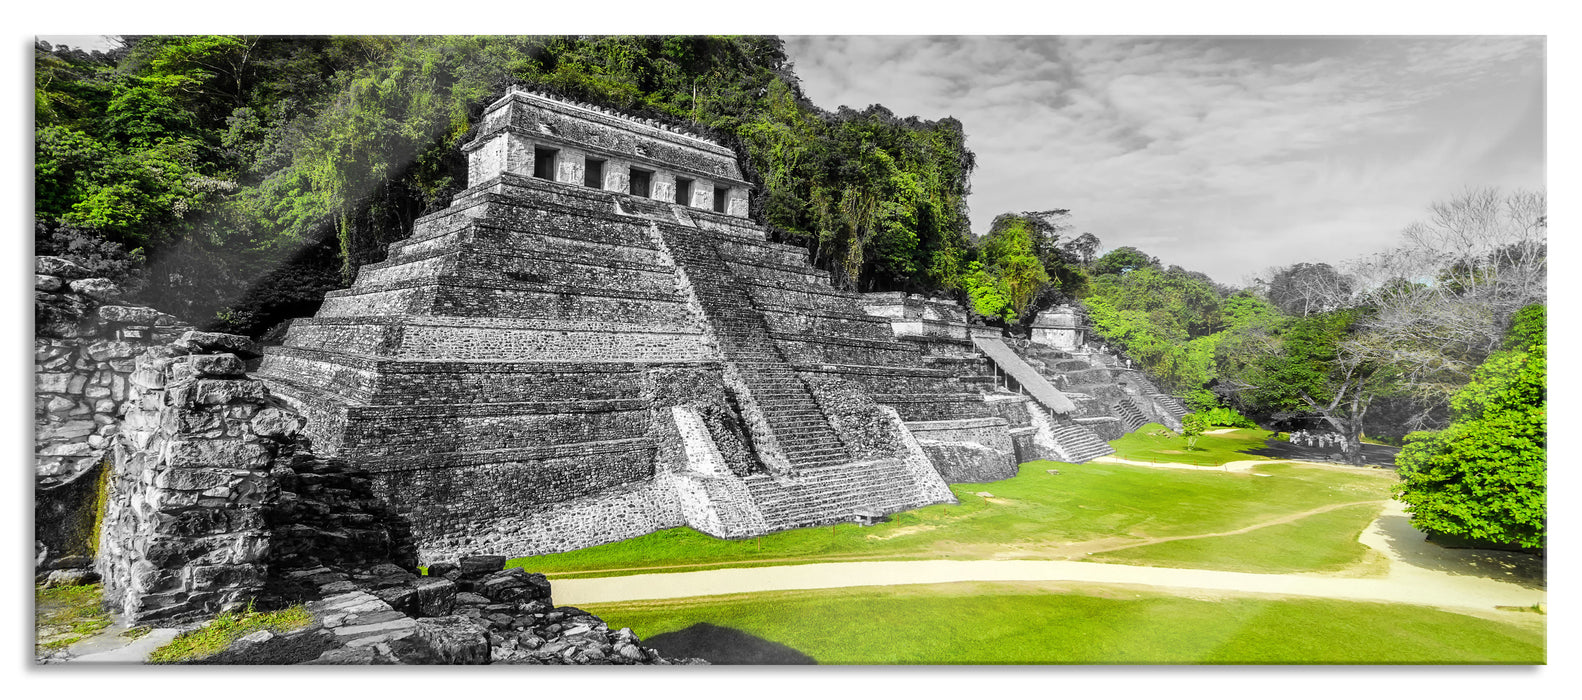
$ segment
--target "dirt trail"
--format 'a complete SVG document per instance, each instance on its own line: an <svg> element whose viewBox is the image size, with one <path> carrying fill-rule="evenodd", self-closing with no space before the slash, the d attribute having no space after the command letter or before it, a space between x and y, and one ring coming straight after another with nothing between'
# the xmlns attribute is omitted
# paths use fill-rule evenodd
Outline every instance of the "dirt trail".
<svg viewBox="0 0 1582 700"><path fill-rule="evenodd" d="M616 577L554 580L556 601L566 605L692 597L769 591L977 581L1063 581L1123 584L1415 604L1490 612L1497 606L1523 607L1547 602L1540 559L1535 569L1528 557L1471 550L1446 550L1426 542L1409 525L1399 502L1389 501L1380 516L1358 539L1389 560L1389 573L1383 577L1345 577L1298 574L1261 574L1065 561L1029 560L949 560L822 563L675 573L653 573ZM1268 527L1271 522L1248 528ZM1338 504L1327 509L1357 504Z"/></svg>

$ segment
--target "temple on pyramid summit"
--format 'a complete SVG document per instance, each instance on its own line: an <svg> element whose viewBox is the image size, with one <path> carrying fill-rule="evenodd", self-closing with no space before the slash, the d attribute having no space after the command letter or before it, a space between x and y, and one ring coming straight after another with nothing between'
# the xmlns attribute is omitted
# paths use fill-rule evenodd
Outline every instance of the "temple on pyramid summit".
<svg viewBox="0 0 1582 700"><path fill-rule="evenodd" d="M969 328L960 307L903 295L861 295L836 289L801 248L770 242L765 229L748 218L750 190L732 150L699 137L595 108L514 89L488 108L477 138L466 145L469 185L448 208L419 219L410 237L390 245L386 261L362 267L351 288L329 293L315 318L294 320L282 346L268 349L258 375L305 416L314 449L371 473L378 496L409 518L425 562L479 552L518 556L575 549L684 525L724 539L863 518L954 500L946 482L990 481L1014 476L1020 462L1040 458L1082 461L1110 450L1096 433L1114 432L1115 413L1087 394L1071 398L1006 347L998 332Z"/></svg>

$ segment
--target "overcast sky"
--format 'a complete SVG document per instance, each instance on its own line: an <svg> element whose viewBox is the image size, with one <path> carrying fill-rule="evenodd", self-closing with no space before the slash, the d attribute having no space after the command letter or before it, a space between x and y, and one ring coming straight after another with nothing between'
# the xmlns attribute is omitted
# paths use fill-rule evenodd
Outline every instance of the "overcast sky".
<svg viewBox="0 0 1582 700"><path fill-rule="evenodd" d="M1010 211L1070 208L1075 230L1093 232L1108 249L1128 245L1236 285L1269 266L1305 261L1337 262L1384 247L1431 204L1471 186L1544 187L1544 41L1529 37L1168 38L1062 37L786 37L806 94L820 107L884 105L899 115L960 119L978 163L969 200L975 234L984 232L995 215Z"/></svg>

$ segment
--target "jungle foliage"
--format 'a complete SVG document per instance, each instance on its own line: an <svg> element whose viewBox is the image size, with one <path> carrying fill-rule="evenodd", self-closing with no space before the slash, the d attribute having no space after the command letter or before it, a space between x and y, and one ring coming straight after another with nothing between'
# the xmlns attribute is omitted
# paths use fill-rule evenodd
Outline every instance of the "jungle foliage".
<svg viewBox="0 0 1582 700"><path fill-rule="evenodd" d="M1545 307L1532 305L1518 313L1505 349L1490 356L1474 373L1472 381L1454 396L1451 403L1454 419L1445 430L1411 433L1397 459L1403 481L1396 489L1416 528L1424 531L1529 548L1543 548L1546 542L1546 417L1547 413Z"/></svg>
<svg viewBox="0 0 1582 700"><path fill-rule="evenodd" d="M485 106L515 84L700 131L736 148L761 189L753 216L785 240L804 243L847 289L955 290L972 257L964 199L974 162L959 121L900 118L881 106L825 112L803 97L781 41L773 37L632 36L552 37L460 36L389 37L127 36L115 51L90 54L40 43L35 48L36 242L41 252L70 253L70 246L55 243L64 227L118 253L147 279L140 300L194 321L255 336L285 318L312 314L325 291L348 284L359 266L381 259L386 244L409 235L414 218L444 207L465 184L465 162L458 150Z"/></svg>

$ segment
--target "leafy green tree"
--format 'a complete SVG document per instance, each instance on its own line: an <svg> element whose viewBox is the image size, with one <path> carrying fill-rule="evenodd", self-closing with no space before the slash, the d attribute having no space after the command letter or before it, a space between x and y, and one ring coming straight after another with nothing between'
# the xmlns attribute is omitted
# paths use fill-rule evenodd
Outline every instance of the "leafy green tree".
<svg viewBox="0 0 1582 700"><path fill-rule="evenodd" d="M1546 543L1546 351L1544 310L1541 305L1524 308L1508 337L1508 348L1490 356L1474 373L1472 381L1452 398L1453 422L1444 431L1411 433L1397 459L1403 481L1396 494L1407 506L1413 525L1420 530L1530 548L1543 548Z"/></svg>
<svg viewBox="0 0 1582 700"><path fill-rule="evenodd" d="M1211 426L1206 417L1197 413L1188 413L1182 417L1181 422L1182 426L1181 433L1186 439L1187 449L1195 449L1196 442Z"/></svg>
<svg viewBox="0 0 1582 700"><path fill-rule="evenodd" d="M1155 268L1159 267L1159 260L1131 246L1124 246L1108 252L1093 263L1092 272L1097 275L1118 274L1150 267Z"/></svg>
<svg viewBox="0 0 1582 700"><path fill-rule="evenodd" d="M1372 362L1349 351L1344 342L1357 328L1363 316L1355 309L1309 315L1295 320L1270 342L1258 347L1237 379L1242 389L1250 394L1250 402L1276 416L1317 415L1344 438L1342 452L1350 463L1363 464L1361 448L1362 427L1368 411L1375 399L1399 391L1400 374L1394 367Z"/></svg>

